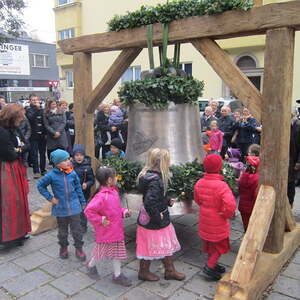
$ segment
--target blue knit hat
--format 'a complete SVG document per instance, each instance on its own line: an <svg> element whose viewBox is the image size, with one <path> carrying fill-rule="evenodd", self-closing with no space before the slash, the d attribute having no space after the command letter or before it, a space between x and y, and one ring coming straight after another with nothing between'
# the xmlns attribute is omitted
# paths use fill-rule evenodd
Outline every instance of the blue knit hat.
<svg viewBox="0 0 300 300"><path fill-rule="evenodd" d="M54 166L55 166L62 162L70 157L69 153L63 150L59 149L56 150L50 153L50 159Z"/></svg>
<svg viewBox="0 0 300 300"><path fill-rule="evenodd" d="M80 144L74 144L73 149L73 155L77 155L75 154L79 153L85 156L85 149L84 145Z"/></svg>

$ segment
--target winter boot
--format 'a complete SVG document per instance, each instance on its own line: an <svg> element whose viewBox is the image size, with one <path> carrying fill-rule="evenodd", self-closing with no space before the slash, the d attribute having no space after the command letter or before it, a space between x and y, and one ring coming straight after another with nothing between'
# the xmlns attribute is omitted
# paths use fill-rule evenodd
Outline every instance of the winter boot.
<svg viewBox="0 0 300 300"><path fill-rule="evenodd" d="M180 273L177 271L176 270L173 261L173 257L171 256L167 256L162 260L165 268L165 279L168 280L174 279L175 280L181 281L185 279L185 274L181 273Z"/></svg>
<svg viewBox="0 0 300 300"><path fill-rule="evenodd" d="M221 274L226 272L226 268L223 266L219 264L218 263L214 269L216 271Z"/></svg>
<svg viewBox="0 0 300 300"><path fill-rule="evenodd" d="M59 253L60 258L63 259L67 259L69 257L68 248L66 247L61 247Z"/></svg>
<svg viewBox="0 0 300 300"><path fill-rule="evenodd" d="M159 279L160 278L151 272L150 271L150 267L151 261L149 260L145 260L141 259L140 262L140 268L138 274L138 278L139 280L150 281L158 281Z"/></svg>
<svg viewBox="0 0 300 300"><path fill-rule="evenodd" d="M100 279L100 275L99 274L96 266L91 267L90 268L88 264L87 267L87 273L88 277L89 277L94 280L98 280Z"/></svg>
<svg viewBox="0 0 300 300"><path fill-rule="evenodd" d="M130 287L132 284L131 280L126 277L122 272L117 278L114 274L113 276L113 280L112 278L113 283L126 287Z"/></svg>
<svg viewBox="0 0 300 300"><path fill-rule="evenodd" d="M82 248L76 248L75 254L78 260L83 261L87 260L86 259L86 254L83 252Z"/></svg>
<svg viewBox="0 0 300 300"><path fill-rule="evenodd" d="M207 275L207 276L213 280L217 281L221 279L221 277L220 273L215 270L216 269L211 268L206 265L205 265L203 269L203 273Z"/></svg>

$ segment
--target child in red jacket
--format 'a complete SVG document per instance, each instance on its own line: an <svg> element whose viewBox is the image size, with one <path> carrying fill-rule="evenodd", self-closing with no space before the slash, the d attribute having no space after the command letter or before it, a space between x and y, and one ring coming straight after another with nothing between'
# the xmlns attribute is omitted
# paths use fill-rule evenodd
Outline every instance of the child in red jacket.
<svg viewBox="0 0 300 300"><path fill-rule="evenodd" d="M249 221L256 199L258 191L259 176L258 169L260 161L259 157L255 156L247 156L246 161L246 171L242 175L239 181L239 196L240 194L239 211L240 211L245 231L247 230L248 225Z"/></svg>
<svg viewBox="0 0 300 300"><path fill-rule="evenodd" d="M236 206L236 202L232 192L228 185L223 181L224 177L219 174L222 168L222 160L220 156L216 154L211 154L206 156L203 163L205 172L204 177L197 182L194 188L194 200L199 206L199 216L198 229L200 238L203 240L203 251L208 254L208 258L207 263L203 269L203 272L211 278L218 281L221 277L221 274L225 272L225 268L217 263L221 255L229 252L230 248L229 240L230 232L230 225L229 220L234 214Z"/></svg>

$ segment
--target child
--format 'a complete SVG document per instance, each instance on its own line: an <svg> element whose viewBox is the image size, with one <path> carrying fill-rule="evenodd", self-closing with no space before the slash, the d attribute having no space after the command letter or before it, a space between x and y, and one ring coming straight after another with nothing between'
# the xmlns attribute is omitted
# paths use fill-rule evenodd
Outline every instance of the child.
<svg viewBox="0 0 300 300"><path fill-rule="evenodd" d="M125 209L120 206L120 199L118 190L116 186L116 172L113 168L101 167L96 171L96 178L99 183L99 187L94 196L85 209L85 214L89 222L93 225L95 232L96 244L90 261L87 266L88 272L88 276L93 279L98 279L99 275L96 266L96 261L106 259L112 259L114 274L112 279L114 283L124 286L131 286L131 282L121 271L121 259L126 259L126 252L124 238L123 218L131 216L131 212Z"/></svg>
<svg viewBox="0 0 300 300"><path fill-rule="evenodd" d="M204 273L214 280L219 280L221 277L221 273L225 273L225 268L217 263L220 256L230 251L229 237L230 235L230 226L229 219L234 215L236 204L233 194L228 185L223 181L224 177L219 174L222 168L222 160L220 156L216 154L210 154L205 157L203 164L205 172L204 177L199 180L195 185L194 190L194 200L199 206L199 221L198 225L199 235L203 242L203 251L208 254L207 264L203 268Z"/></svg>
<svg viewBox="0 0 300 300"><path fill-rule="evenodd" d="M253 144L249 146L248 152L248 156L254 156L259 157L260 155L260 145L256 144Z"/></svg>
<svg viewBox="0 0 300 300"><path fill-rule="evenodd" d="M125 152L121 150L123 146L123 145L122 141L118 138L115 138L111 140L111 142L110 151L106 153L106 157L114 156L116 157L125 158Z"/></svg>
<svg viewBox="0 0 300 300"><path fill-rule="evenodd" d="M235 177L238 179L243 171L244 171L244 165L241 161L241 153L239 149L237 148L228 148L226 153L225 156L225 160L227 160L232 168L234 169L235 173Z"/></svg>
<svg viewBox="0 0 300 300"><path fill-rule="evenodd" d="M91 188L94 184L95 183L94 174L91 165L91 159L90 157L85 155L85 150L84 146L79 144L75 144L73 148L73 158L72 162L74 169L77 174L78 175L83 192L86 202L88 202L90 195ZM84 234L87 230L87 220L85 216L84 212L81 212L81 224Z"/></svg>
<svg viewBox="0 0 300 300"><path fill-rule="evenodd" d="M219 130L217 121L215 120L210 123L211 134L210 135L209 142L211 149L210 153L218 153L220 154L222 149L223 143L223 137L224 133L220 130Z"/></svg>
<svg viewBox="0 0 300 300"><path fill-rule="evenodd" d="M140 267L138 277L140 280L155 281L159 280L159 277L149 271L152 260L162 260L165 268L165 280L173 279L178 280L185 280L185 275L176 271L173 262L173 254L180 250L180 245L177 239L173 225L171 224L168 207L173 205L174 201L166 195L169 177L170 155L167 150L155 148L149 154L147 165L142 170L138 177L138 189L143 195L143 202L144 208L149 218L148 222L141 224L139 216L138 220L138 224L136 241L137 247L136 251L138 260L140 258Z"/></svg>
<svg viewBox="0 0 300 300"><path fill-rule="evenodd" d="M258 191L259 176L258 169L260 161L259 157L253 156L247 156L246 161L247 161L246 166L246 171L242 175L239 182L239 196L240 194L239 210L241 214L245 232L246 232L251 214L255 203Z"/></svg>
<svg viewBox="0 0 300 300"><path fill-rule="evenodd" d="M69 158L69 153L63 150L59 149L51 152L50 159L54 166L54 168L37 182L37 187L41 195L43 195L47 200L53 204L52 209L52 215L57 217L58 231L58 236L60 248L59 255L63 260L68 258L68 232L69 226L74 240L74 245L76 249L76 257L81 261L86 261L86 256L82 249L83 243L83 234L80 222L80 213L82 212L82 208L85 207L86 203L82 190L78 176L71 166ZM48 185L51 185L53 196L48 190Z"/></svg>

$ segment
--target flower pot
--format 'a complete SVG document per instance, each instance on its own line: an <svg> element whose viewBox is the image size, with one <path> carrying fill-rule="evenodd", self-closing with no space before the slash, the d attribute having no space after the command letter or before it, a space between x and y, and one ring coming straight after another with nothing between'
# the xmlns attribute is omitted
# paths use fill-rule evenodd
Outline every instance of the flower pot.
<svg viewBox="0 0 300 300"><path fill-rule="evenodd" d="M197 105L187 104L175 104L171 102L167 109L159 110L155 110L142 104L136 104L129 107L128 139L127 142L126 159L136 161L146 161L148 151L154 148L160 148L169 149L171 156L171 165L190 162L196 159L202 162L204 155L202 141L200 137L201 131L199 108Z"/></svg>

